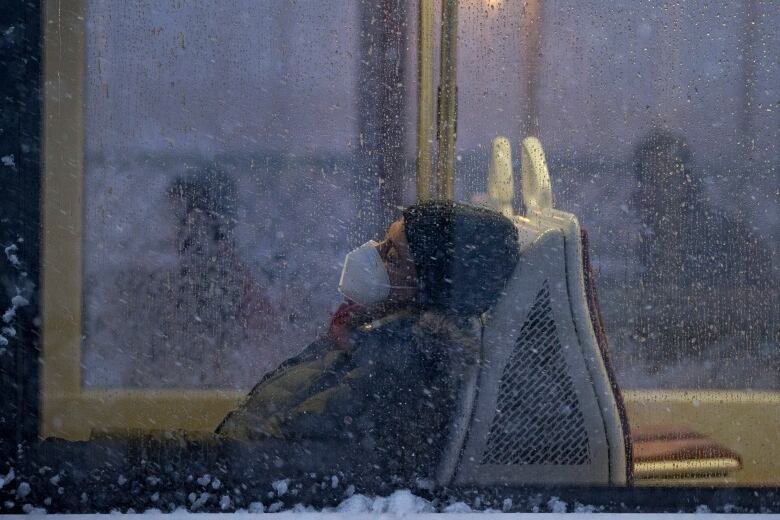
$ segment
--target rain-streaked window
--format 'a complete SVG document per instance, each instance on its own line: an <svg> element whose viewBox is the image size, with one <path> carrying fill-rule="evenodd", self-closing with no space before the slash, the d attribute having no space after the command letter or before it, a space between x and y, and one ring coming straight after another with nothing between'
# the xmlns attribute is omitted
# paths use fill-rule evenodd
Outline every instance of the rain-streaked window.
<svg viewBox="0 0 780 520"><path fill-rule="evenodd" d="M84 385L92 387L246 387L313 337L339 300L335 287L351 221L363 210L352 178L374 174L362 156L382 153L360 145L378 123L360 121L362 111L380 101L361 98L361 47L379 47L358 23L359 6L338 3L313 9L295 4L178 5L95 2L86 4L84 211ZM621 376L628 387L777 388L777 348L776 205L777 114L773 109L776 73L771 42L776 40L768 6L669 6L646 5L625 9L599 4L528 6L479 2L461 6L456 197L473 202L485 191L489 144L495 135L507 135L515 146L527 135L539 136L550 162L557 206L575 213L590 233L601 305ZM394 175L408 186L397 203L412 202L414 85L413 10L403 20L404 39L398 47L385 46L383 59L394 63L400 83L381 88L402 90L398 126L403 152Z"/></svg>
<svg viewBox="0 0 780 520"><path fill-rule="evenodd" d="M41 334L37 438L27 462L7 463L0 481L27 479L6 504L74 511L144 508L206 510L280 510L300 504L396 512L457 509L564 510L584 505L579 486L608 486L619 494L593 498L594 504L630 502L625 486L762 487L780 484L780 452L773 447L780 409L780 253L778 185L780 13L770 1L655 3L480 0L309 2L80 0L48 3L42 8L42 186L29 200L41 206L40 285L10 281L0 352L13 354L16 310L34 300ZM566 497L500 494L532 485L575 489ZM113 487L102 496L73 494L82 474ZM26 244L22 235L4 250L17 279ZM66 462L102 450L109 454L108 470L87 457L65 472ZM4 167L15 168L14 157L0 149Z"/></svg>

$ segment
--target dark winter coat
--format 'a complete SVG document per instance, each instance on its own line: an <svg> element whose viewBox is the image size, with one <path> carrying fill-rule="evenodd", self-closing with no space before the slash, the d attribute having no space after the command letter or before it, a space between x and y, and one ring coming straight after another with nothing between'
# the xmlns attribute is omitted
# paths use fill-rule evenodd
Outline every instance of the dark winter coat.
<svg viewBox="0 0 780 520"><path fill-rule="evenodd" d="M433 477L447 439L461 375L467 365L475 362L479 346L477 335L472 334L474 321L429 312L417 313L402 312L354 327L350 332L347 349L327 337L316 341L297 357L289 360L261 380L237 409L226 417L216 432L227 438L249 440L279 439L292 444L314 442L323 448L350 446L345 466L359 465L374 468L380 473L413 477Z"/></svg>

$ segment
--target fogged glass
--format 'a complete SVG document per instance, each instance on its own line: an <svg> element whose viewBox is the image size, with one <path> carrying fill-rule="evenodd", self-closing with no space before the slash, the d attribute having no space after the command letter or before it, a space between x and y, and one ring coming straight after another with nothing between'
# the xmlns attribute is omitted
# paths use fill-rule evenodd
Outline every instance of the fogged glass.
<svg viewBox="0 0 780 520"><path fill-rule="evenodd" d="M50 1L44 10L41 326L37 443L18 447L19 467L2 469L57 511L79 512L131 507L227 511L335 506L391 511L393 506L365 496L415 493L422 511L467 502L476 509L566 510L555 493L571 485L568 507L632 509L643 500L659 511L684 494L645 494L628 486L723 486L715 501L738 499L757 511L766 497L735 488L777 485L780 461L772 448L780 413L780 292L778 184L780 14L769 1L663 4L652 2L459 0L456 89L447 93L446 36L442 2L325 0L312 2L234 0L174 1L80 0L69 9ZM420 204L423 165L441 174L451 125L455 125L454 200ZM427 14L432 17L431 55L424 54L417 36ZM423 129L420 98L427 92L432 126ZM515 184L503 194L497 178L509 170ZM457 94L457 120L441 120L454 107L448 94ZM428 141L431 157L417 154Z"/></svg>
<svg viewBox="0 0 780 520"><path fill-rule="evenodd" d="M321 331L339 298L335 288L346 243L346 223L352 218L350 153L356 139L355 6L344 2L321 2L315 10L305 4L241 2L208 2L204 3L93 1L87 7L87 53L84 277L85 297L84 385L98 387L201 387L250 388L262 374L302 348Z"/></svg>
<svg viewBox="0 0 780 520"><path fill-rule="evenodd" d="M576 214L589 235L599 300L619 381L624 388L749 388L772 389L780 388L780 284L778 276L778 156L779 116L774 105L779 77L774 50L780 41L776 11L767 3L732 3L714 8L705 2L663 5L646 3L623 7L607 2L590 1L556 3L462 2L460 31L458 161L459 197L478 199L484 186L491 137L506 134L513 142L515 163L519 167L517 144L525 135L539 136L549 161L556 207Z"/></svg>
<svg viewBox="0 0 780 520"><path fill-rule="evenodd" d="M210 387L244 389L320 335L341 299L335 288L348 247L376 237L381 228L355 226L370 216L371 192L378 184L362 158L361 118L379 101L365 94L373 87L360 77L361 33L357 24L358 6L352 3L201 2L197 4L92 1L87 8L86 125L83 382L88 387L199 388ZM625 387L780 388L777 177L778 153L777 68L772 50L778 47L777 13L766 3L709 6L706 2L665 6L649 3L624 8L603 2L528 2L460 2L456 197L479 205L484 198L491 138L506 135L515 149L514 166L519 169L519 141L529 135L538 135L548 156L556 207L576 214L588 232L599 299L620 384ZM403 84L378 83L381 89L406 89L402 158L394 163L402 180L400 202L413 202L413 66L402 70ZM413 34L416 10L409 8L407 32ZM414 38L408 37L404 60L414 56ZM356 229L368 229L366 236L348 235Z"/></svg>

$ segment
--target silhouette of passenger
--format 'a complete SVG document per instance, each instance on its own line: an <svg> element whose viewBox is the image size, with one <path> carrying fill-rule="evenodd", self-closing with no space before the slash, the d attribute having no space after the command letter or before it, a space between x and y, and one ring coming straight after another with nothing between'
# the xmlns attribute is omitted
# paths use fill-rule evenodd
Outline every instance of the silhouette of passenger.
<svg viewBox="0 0 780 520"><path fill-rule="evenodd" d="M278 356L270 340L279 325L281 310L272 304L263 288L240 255L234 233L236 190L233 180L214 167L207 167L196 173L178 178L172 182L167 191L168 210L174 217L172 241L176 255L166 265L155 267L140 263L132 269L118 274L115 279L115 300L127 303L114 311L101 314L103 330L114 331L113 343L123 356L128 356L121 385L152 387L170 387L193 386L197 388L242 384L249 379L253 367L269 367Z"/></svg>
<svg viewBox="0 0 780 520"><path fill-rule="evenodd" d="M234 181L215 167L208 167L198 174L176 180L168 191L177 220L177 232L178 274L172 278L171 294L183 319L179 319L179 340L185 344L185 357L196 364L200 363L203 383L208 384L230 376L223 372L236 366L235 359L231 361L231 356L262 355L262 343L278 324L278 309L274 309L261 287L239 254L234 233L236 190Z"/></svg>
<svg viewBox="0 0 780 520"><path fill-rule="evenodd" d="M644 270L641 276L637 337L644 343L648 356L659 368L669 362L706 353L711 350L729 351L742 356L778 334L766 325L775 311L777 292L768 289L774 284L770 252L744 222L711 206L704 192L701 174L693 170L691 151L685 139L667 131L657 130L649 133L636 149L634 159L638 187L635 193L642 229L637 253Z"/></svg>

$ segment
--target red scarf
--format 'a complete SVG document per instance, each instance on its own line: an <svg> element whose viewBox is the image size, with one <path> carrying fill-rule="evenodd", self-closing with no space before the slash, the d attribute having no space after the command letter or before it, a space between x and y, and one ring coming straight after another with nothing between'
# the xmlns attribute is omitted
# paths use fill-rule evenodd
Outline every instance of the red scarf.
<svg viewBox="0 0 780 520"><path fill-rule="evenodd" d="M352 324L352 317L357 313L363 310L362 305L352 302L346 302L341 304L337 310L332 316L328 331L328 338L332 340L338 347L344 350L348 350L348 337Z"/></svg>

